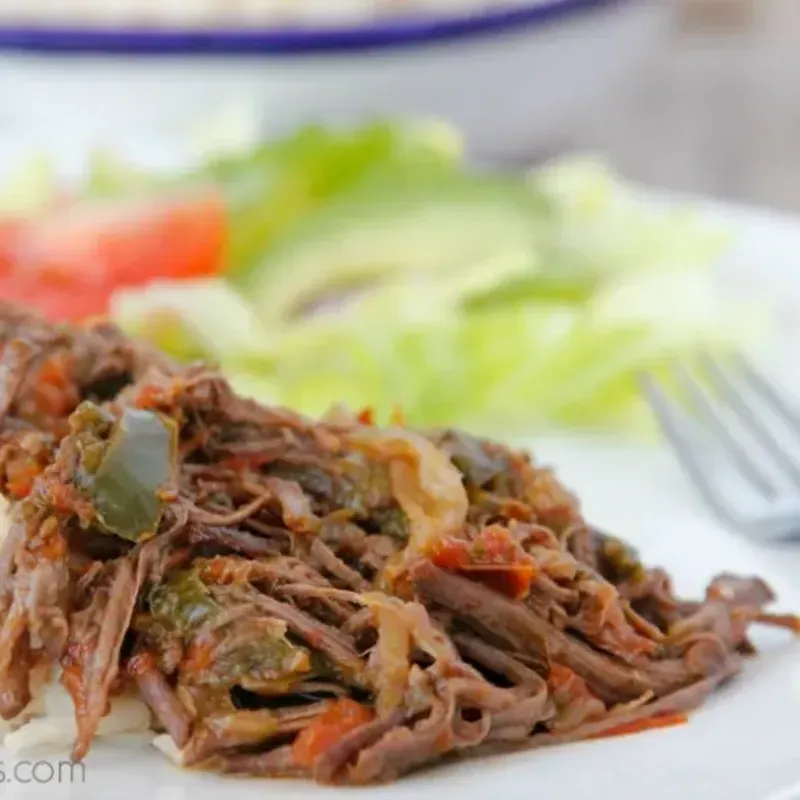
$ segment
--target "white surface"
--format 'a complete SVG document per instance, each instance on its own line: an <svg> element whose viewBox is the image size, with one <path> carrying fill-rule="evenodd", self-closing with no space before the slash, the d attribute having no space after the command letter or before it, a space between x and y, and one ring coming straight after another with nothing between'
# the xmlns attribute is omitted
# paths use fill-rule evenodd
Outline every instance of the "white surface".
<svg viewBox="0 0 800 800"><path fill-rule="evenodd" d="M766 209L724 202L711 201L698 196L644 189L643 196L661 205L685 205L698 209L709 222L735 232L733 245L717 266L715 272L720 290L732 297L750 299L768 309L776 325L759 357L772 376L800 395L800 349L795 345L800 338L800 216Z"/></svg>
<svg viewBox="0 0 800 800"><path fill-rule="evenodd" d="M671 0L639 0L568 15L547 25L533 26L511 33L380 52L282 58L187 58L37 57L0 54L0 150L27 153L38 147L53 151L72 168L91 147L109 142L143 161L171 160L185 144L188 134L211 116L229 109L247 111L268 135L280 135L306 122L348 123L372 116L438 116L452 121L462 130L474 151L487 158L519 151L528 154L552 145L552 138L592 104L602 105L611 90L636 68L662 34Z"/></svg>
<svg viewBox="0 0 800 800"><path fill-rule="evenodd" d="M612 797L616 800L792 800L800 799L800 644L781 632L761 631L755 637L763 651L738 680L721 691L683 727L465 763L424 772L391 786L358 790L361 800L397 800L412 795L418 800L441 800L443 795L478 800L501 795L505 800L528 800L533 794L565 800ZM679 591L696 595L715 573L724 569L763 576L774 585L786 610L800 610L800 547L765 548L725 531L712 521L683 480L670 455L661 449L583 440L543 440L529 443L541 461L555 464L564 480L580 494L587 518L638 545L645 560L668 567ZM218 800L222 793L244 800L275 796L291 800L343 797L354 790L320 788L307 783L228 780L214 776L180 772L146 744L133 742L126 747L107 744L95 747L86 764L85 780L41 785L5 783L0 789L3 798L69 798L107 800L110 796L157 800ZM796 325L800 304L800 224L763 212L709 207L710 215L739 222L742 232L740 245L719 269L724 286L765 293L778 299L790 327ZM10 757L6 757L5 774L9 774Z"/></svg>

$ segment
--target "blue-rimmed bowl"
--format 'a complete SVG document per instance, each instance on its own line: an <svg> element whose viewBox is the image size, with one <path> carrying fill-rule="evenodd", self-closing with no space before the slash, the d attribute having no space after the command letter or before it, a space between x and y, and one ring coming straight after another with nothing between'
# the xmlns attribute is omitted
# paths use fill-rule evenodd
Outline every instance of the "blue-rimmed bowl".
<svg viewBox="0 0 800 800"><path fill-rule="evenodd" d="M68 161L101 144L134 151L143 159L173 158L186 145L189 135L223 112L248 116L270 136L310 121L344 123L370 116L402 115L446 118L460 127L474 151L487 158L522 156L549 147L581 111L604 101L625 75L633 73L661 34L670 0L519 0L511 6L458 16L399 18L359 25L270 29L215 29L20 27L0 24L0 139L7 155L16 147L46 146Z"/></svg>

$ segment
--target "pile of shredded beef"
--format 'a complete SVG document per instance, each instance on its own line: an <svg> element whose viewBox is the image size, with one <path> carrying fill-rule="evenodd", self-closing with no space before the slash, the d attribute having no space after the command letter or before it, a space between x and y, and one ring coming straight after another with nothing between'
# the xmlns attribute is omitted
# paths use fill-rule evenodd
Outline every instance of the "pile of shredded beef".
<svg viewBox="0 0 800 800"><path fill-rule="evenodd" d="M78 728L74 757L85 755L113 696L133 687L152 711L155 727L171 735L186 766L250 775L310 777L325 784L384 782L442 760L614 734L676 721L739 670L743 657L754 652L746 632L753 621L797 627L797 619L764 613L773 595L761 580L721 574L698 603L677 599L663 570L646 568L626 545L587 526L572 495L525 454L451 430L424 432L375 426L366 411L356 417L337 410L321 423L237 397L220 374L206 366L178 367L101 324L81 329L56 328L0 303L0 490L12 503L11 531L0 548L0 715L11 720L30 703L32 670L51 665L73 698Z"/></svg>

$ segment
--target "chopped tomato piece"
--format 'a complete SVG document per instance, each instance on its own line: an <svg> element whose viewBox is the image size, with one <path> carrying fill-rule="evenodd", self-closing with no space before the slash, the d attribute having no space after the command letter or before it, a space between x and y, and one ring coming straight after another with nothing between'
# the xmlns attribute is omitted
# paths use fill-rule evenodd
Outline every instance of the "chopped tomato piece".
<svg viewBox="0 0 800 800"><path fill-rule="evenodd" d="M67 551L67 545L63 535L57 534L47 538L32 551L38 558L46 560L55 561L63 558Z"/></svg>
<svg viewBox="0 0 800 800"><path fill-rule="evenodd" d="M648 718L618 725L594 735L588 738L603 738L638 733L653 729L676 726L688 723L689 719L685 713L675 712L665 712L667 713L658 714Z"/></svg>
<svg viewBox="0 0 800 800"><path fill-rule="evenodd" d="M186 388L186 382L180 378L175 378L166 384L145 384L138 392L134 400L134 405L138 408L145 410L169 409Z"/></svg>
<svg viewBox="0 0 800 800"><path fill-rule="evenodd" d="M14 265L14 254L20 238L27 225L25 221L21 219L8 217L0 219L0 276L8 274Z"/></svg>
<svg viewBox="0 0 800 800"><path fill-rule="evenodd" d="M72 379L72 368L71 357L62 352L54 354L45 360L38 372L34 392L34 401L38 412L42 415L56 419L70 414L76 407L81 399Z"/></svg>
<svg viewBox="0 0 800 800"><path fill-rule="evenodd" d="M104 314L108 309L111 293L104 290L98 292L92 287L73 288L69 289L59 288L24 277L8 276L0 278L0 300L21 306L39 314L52 321L77 322L96 315Z"/></svg>
<svg viewBox="0 0 800 800"><path fill-rule="evenodd" d="M319 757L334 745L347 733L368 723L374 719L374 711L348 698L342 698L335 703L299 734L293 745L293 754L295 762L300 766L311 767Z"/></svg>
<svg viewBox="0 0 800 800"><path fill-rule="evenodd" d="M156 408L163 402L165 393L162 387L150 384L146 384L137 392L134 403L137 408L148 410Z"/></svg>
<svg viewBox="0 0 800 800"><path fill-rule="evenodd" d="M224 458L220 460L220 466L239 472L243 472L249 470L257 470L261 467L275 460L274 454L266 453L248 453Z"/></svg>
<svg viewBox="0 0 800 800"><path fill-rule="evenodd" d="M231 568L234 563L238 567L241 562L232 562L228 559L221 557L214 557L205 562L200 571L201 580L210 583L219 583L223 584L236 582L237 577L246 580L248 574L246 565L243 565L241 576L237 575L237 570Z"/></svg>
<svg viewBox="0 0 800 800"><path fill-rule="evenodd" d="M12 249L13 271L50 277L74 283L76 279L102 285L121 285L142 284L161 277L176 278L202 277L216 274L220 268L226 242L225 204L219 192L212 189L184 198L172 198L131 203L113 203L107 206L79 206L32 221L17 231L15 245Z"/></svg>
<svg viewBox="0 0 800 800"><path fill-rule="evenodd" d="M22 457L10 460L6 467L6 487L9 493L16 499L22 499L28 496L35 480L43 471L44 467L31 457Z"/></svg>
<svg viewBox="0 0 800 800"><path fill-rule="evenodd" d="M359 423L363 425L374 425L374 408L367 406L358 413L356 418Z"/></svg>
<svg viewBox="0 0 800 800"><path fill-rule="evenodd" d="M204 671L213 663L215 648L213 639L201 636L193 639L188 648L181 664L181 670L186 674L198 673Z"/></svg>
<svg viewBox="0 0 800 800"><path fill-rule="evenodd" d="M67 542L55 517L50 516L41 526L35 538L27 543L27 551L37 559L53 561L62 559L67 552Z"/></svg>
<svg viewBox="0 0 800 800"><path fill-rule="evenodd" d="M473 540L446 538L437 544L431 556L432 562L444 569L465 573L471 578L515 599L519 599L527 595L536 570L534 561L513 538L507 529L497 525L487 527Z"/></svg>
<svg viewBox="0 0 800 800"><path fill-rule="evenodd" d="M549 667L549 673L547 682L549 689L553 692L563 688L566 688L575 683L576 678L580 680L574 671L558 663L552 662Z"/></svg>
<svg viewBox="0 0 800 800"><path fill-rule="evenodd" d="M53 482L48 488L51 503L55 511L68 512L73 510L73 498L72 491L61 484Z"/></svg>

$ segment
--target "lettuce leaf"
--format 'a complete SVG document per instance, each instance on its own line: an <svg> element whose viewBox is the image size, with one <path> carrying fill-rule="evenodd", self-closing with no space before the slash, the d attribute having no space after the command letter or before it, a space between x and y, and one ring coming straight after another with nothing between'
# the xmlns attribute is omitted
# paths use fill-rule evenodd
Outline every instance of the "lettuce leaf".
<svg viewBox="0 0 800 800"><path fill-rule="evenodd" d="M143 288L124 289L116 292L112 300L111 317L133 336L151 341L164 351L184 361L203 359L219 364L233 355L240 361L261 361L264 353L269 348L270 334L262 325L245 299L229 282L222 279L204 279L189 281L157 281Z"/></svg>
<svg viewBox="0 0 800 800"><path fill-rule="evenodd" d="M410 423L422 425L460 425L488 433L511 434L556 427L643 433L651 429L652 421L638 390L637 371L666 372L671 358L690 358L701 350L722 351L758 335L761 319L752 309L732 309L718 294L710 268L731 237L729 233L709 227L692 209L655 207L598 163L578 160L559 163L529 177L532 202L519 219L531 223L514 242L499 236L496 246L478 250L442 244L448 236L435 226L417 227L416 249L403 256L403 242L390 235L361 240L378 249L358 251L359 258L394 259L392 269L321 310L286 318L264 299L278 272L259 274L260 292L237 292L221 282L203 287L199 299L184 287L170 292L158 288L127 304L120 318L129 329L156 337L158 345L176 349L151 319L171 315L182 339L222 365L240 391L265 401L286 404L308 414L320 415L334 403L374 407L384 418L399 406ZM292 237L302 236L303 226L330 225L330 254L318 249L319 258L329 259L327 284L350 269L341 232L353 228L347 219L369 220L374 209L354 203L360 192L347 190L335 202L350 210L344 216L324 209L295 228ZM426 215L426 203L440 209L442 193L433 189L415 196L416 214ZM411 257L421 249L428 260Z"/></svg>
<svg viewBox="0 0 800 800"><path fill-rule="evenodd" d="M531 303L467 310L448 284L431 280L404 286L392 286L352 302L344 313L319 316L272 332L272 337L255 360L250 346L229 349L220 362L238 390L262 401L287 405L317 416L339 401L354 409L371 405L384 419L399 406L410 423L422 425L459 425L484 433L517 434L552 428L602 430L644 434L652 429L651 419L639 393L636 378L638 370L666 371L671 359L692 357L701 348L715 353L757 333L758 317L735 312L719 299L707 275L675 272L667 277L657 273L609 285L584 304ZM677 316L673 311L689 285L698 299Z"/></svg>
<svg viewBox="0 0 800 800"><path fill-rule="evenodd" d="M191 171L153 176L104 154L96 154L80 192L106 197L161 191L163 187L214 180L229 197L231 240L229 272L219 279L153 285L116 295L111 314L124 328L184 360L204 358L220 365L241 393L317 415L338 401L353 407L371 405L384 417L399 405L414 425L454 424L496 434L523 433L550 427L643 432L652 424L635 382L638 370L665 371L672 357L690 358L701 350L722 351L758 336L762 321L755 309L732 309L718 295L709 270L733 236L711 226L691 208L650 204L599 162L570 158L524 177L473 175L462 163L458 139L447 127L379 122L349 132L310 127L282 140L212 157ZM27 163L0 188L0 213L32 213L53 200L58 186L46 158ZM323 305L297 306L305 291ZM301 282L287 289L287 276Z"/></svg>

